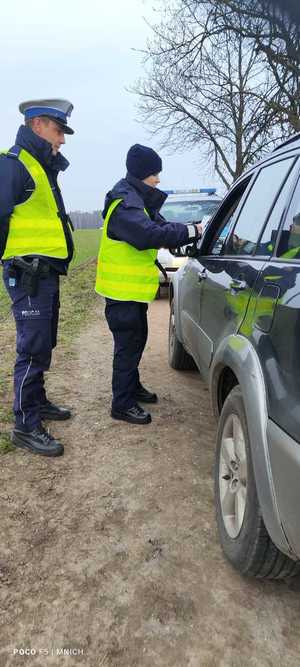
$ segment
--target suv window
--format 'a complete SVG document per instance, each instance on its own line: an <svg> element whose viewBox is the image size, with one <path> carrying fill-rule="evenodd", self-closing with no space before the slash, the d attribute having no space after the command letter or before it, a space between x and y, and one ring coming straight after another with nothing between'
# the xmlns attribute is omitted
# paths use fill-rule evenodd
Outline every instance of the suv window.
<svg viewBox="0 0 300 667"><path fill-rule="evenodd" d="M291 204L288 211L283 230L282 230L277 252L277 256L285 259L300 259L300 178L299 178L294 192Z"/></svg>
<svg viewBox="0 0 300 667"><path fill-rule="evenodd" d="M260 255L269 256L273 254L279 227L288 204L289 196L295 177L295 170L296 164L294 164L283 186L275 204L272 210L265 228L264 231L255 251L255 255ZM300 209L300 196L299 198L299 211Z"/></svg>
<svg viewBox="0 0 300 667"><path fill-rule="evenodd" d="M253 254L268 214L272 209L274 200L279 190L281 185L296 158L292 157L272 164L261 169L253 185L242 209L232 233L226 245L225 254L236 255L249 255Z"/></svg>
<svg viewBox="0 0 300 667"><path fill-rule="evenodd" d="M236 211L244 193L249 183L249 177L241 183L230 193L220 209L220 213L221 219L215 221L219 223L218 229L208 250L208 254L217 255L221 254L225 244L226 239L229 233L234 217Z"/></svg>

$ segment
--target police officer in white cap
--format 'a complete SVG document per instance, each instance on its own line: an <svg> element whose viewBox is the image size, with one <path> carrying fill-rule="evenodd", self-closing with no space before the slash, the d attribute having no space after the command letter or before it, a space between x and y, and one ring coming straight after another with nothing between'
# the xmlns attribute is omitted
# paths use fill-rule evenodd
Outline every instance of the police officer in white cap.
<svg viewBox="0 0 300 667"><path fill-rule="evenodd" d="M25 119L25 124L19 128L14 146L0 155L0 256L3 266L3 279L11 300L17 333L17 355L14 374L15 399L14 403L15 425L12 435L14 445L45 456L58 456L63 454L64 448L43 426L43 420L64 420L71 417L71 412L67 409L56 405L47 398L44 385L44 372L50 368L52 350L56 344L59 307L59 276L66 273L73 254L72 234L57 179L58 173L65 170L69 163L60 152L61 145L65 143L65 134L74 134L67 122L74 106L68 101L61 99L44 99L24 102L18 106Z"/></svg>

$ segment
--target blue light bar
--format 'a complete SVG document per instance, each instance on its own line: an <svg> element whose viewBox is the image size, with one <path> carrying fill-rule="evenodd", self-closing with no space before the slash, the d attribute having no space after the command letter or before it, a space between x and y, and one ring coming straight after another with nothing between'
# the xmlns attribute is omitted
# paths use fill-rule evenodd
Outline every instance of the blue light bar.
<svg viewBox="0 0 300 667"><path fill-rule="evenodd" d="M214 194L216 193L216 188L200 188L199 192L201 193Z"/></svg>
<svg viewBox="0 0 300 667"><path fill-rule="evenodd" d="M212 195L216 193L216 188L201 188L199 189L195 188L193 189L181 189L169 190L165 190L163 191L167 194L207 194Z"/></svg>

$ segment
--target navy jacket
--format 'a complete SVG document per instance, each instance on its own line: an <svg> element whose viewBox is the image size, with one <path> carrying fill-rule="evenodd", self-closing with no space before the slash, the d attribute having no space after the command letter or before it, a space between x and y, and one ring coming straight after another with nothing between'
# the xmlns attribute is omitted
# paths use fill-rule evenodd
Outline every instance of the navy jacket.
<svg viewBox="0 0 300 667"><path fill-rule="evenodd" d="M52 155L52 148L49 142L41 138L28 127L22 125L17 133L16 144L9 151L18 153L18 148L23 148L39 161L46 173L56 201L59 216L63 221L68 250L68 260L48 259L49 263L60 273L66 274L68 265L73 255L73 243L71 234L66 221L66 213L60 189L57 182L58 173L65 170L69 164L62 154ZM9 224L9 219L16 205L24 202L29 198L34 187L34 183L24 165L16 158L0 155L0 250L5 246Z"/></svg>
<svg viewBox="0 0 300 667"><path fill-rule="evenodd" d="M180 223L168 222L158 212L168 196L156 188L150 187L127 172L126 178L120 180L106 196L103 216L104 218L111 202L122 197L122 201L111 215L107 230L108 237L114 240L124 241L140 250L155 248L173 248L184 245L198 237L197 228L192 224L188 225ZM149 215L145 215L144 208L148 211Z"/></svg>

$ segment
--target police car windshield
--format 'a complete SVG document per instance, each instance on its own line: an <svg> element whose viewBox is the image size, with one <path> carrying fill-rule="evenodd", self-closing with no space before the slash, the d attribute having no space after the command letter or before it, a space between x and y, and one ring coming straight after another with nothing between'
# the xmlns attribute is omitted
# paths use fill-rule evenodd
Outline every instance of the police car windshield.
<svg viewBox="0 0 300 667"><path fill-rule="evenodd" d="M205 216L211 216L218 206L220 202L217 199L212 201L182 201L178 202L168 201L163 205L160 212L167 221L172 222L188 223L192 221L200 221Z"/></svg>

